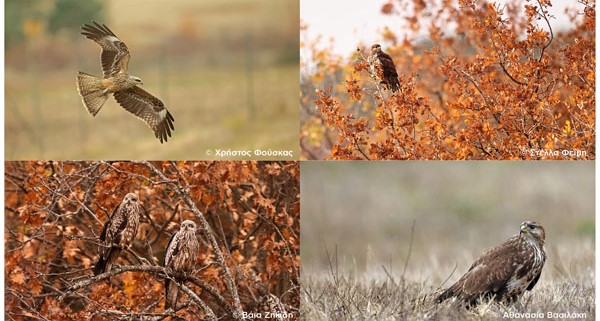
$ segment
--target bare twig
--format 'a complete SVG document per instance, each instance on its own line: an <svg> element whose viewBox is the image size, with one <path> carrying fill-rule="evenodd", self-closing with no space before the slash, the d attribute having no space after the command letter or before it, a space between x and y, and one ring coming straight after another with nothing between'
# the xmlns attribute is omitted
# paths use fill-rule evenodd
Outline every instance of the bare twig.
<svg viewBox="0 0 600 321"><path fill-rule="evenodd" d="M140 162L143 164L164 181L173 185L178 193L183 199L200 223L206 234L213 248L217 262L223 269L226 284L233 300L233 317L237 320L244 320L240 301L235 282L229 268L226 263L224 257L212 232L210 226L204 217L203 213L196 207L189 194L190 190L190 186L185 177L175 162L170 162L178 176L178 180L170 180L165 175L149 162Z"/></svg>
<svg viewBox="0 0 600 321"><path fill-rule="evenodd" d="M147 265L137 266L122 266L118 265L112 267L111 271L94 276L89 276L69 285L63 292L63 293L58 299L63 301L66 295L75 292L80 289L85 288L91 285L126 272L143 272L148 273L175 281L173 274L172 276L167 268L160 266ZM192 299L199 307L203 309L209 318L216 319L216 317L213 312L204 301L203 301L185 285L178 284ZM201 285L202 289L210 289L209 293L213 295L217 292L208 285L197 278L193 277L191 278L183 277L183 281L190 279L195 284ZM215 296L222 304L224 300L219 294ZM62 280L68 284L69 280Z"/></svg>

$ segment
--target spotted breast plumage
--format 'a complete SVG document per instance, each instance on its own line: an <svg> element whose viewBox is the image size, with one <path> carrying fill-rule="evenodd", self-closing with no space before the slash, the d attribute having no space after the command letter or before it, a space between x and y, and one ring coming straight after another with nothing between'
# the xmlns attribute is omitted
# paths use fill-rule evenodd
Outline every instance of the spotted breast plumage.
<svg viewBox="0 0 600 321"><path fill-rule="evenodd" d="M136 236L139 224L140 217L143 209L136 193L128 193L121 202L114 210L111 216L104 225L100 237L100 243L99 250L100 256L94 270L95 275L110 271L112 266L116 261L122 250L131 246Z"/></svg>
<svg viewBox="0 0 600 321"><path fill-rule="evenodd" d="M517 301L526 290L532 290L540 278L542 270L546 260L545 245L545 230L538 222L526 221L520 224L520 233L510 238L503 243L486 251L473 263L468 271L454 284L437 297L437 302L442 302L453 297L463 302L468 306L474 306L481 302L481 299L486 300L490 299L509 304Z"/></svg>
<svg viewBox="0 0 600 321"><path fill-rule="evenodd" d="M191 273L195 266L199 251L199 244L196 237L196 224L190 220L186 220L181 223L180 230L172 236L168 244L165 259L165 267L169 269L174 273L176 282L180 282L184 280L185 275ZM165 277L165 309L175 308L177 301L179 290L177 284L174 284L171 279Z"/></svg>

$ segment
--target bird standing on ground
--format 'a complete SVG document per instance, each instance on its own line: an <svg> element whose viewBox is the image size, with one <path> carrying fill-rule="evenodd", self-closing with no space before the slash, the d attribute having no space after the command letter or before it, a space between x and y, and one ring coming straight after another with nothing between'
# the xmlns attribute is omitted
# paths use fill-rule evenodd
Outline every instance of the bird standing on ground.
<svg viewBox="0 0 600 321"><path fill-rule="evenodd" d="M481 299L493 299L499 302L510 303L515 302L527 290L532 290L540 278L542 270L546 260L545 245L545 230L538 222L526 221L520 224L520 233L510 238L503 243L486 251L473 263L468 271L454 284L437 297L437 302L441 303L445 300L454 297L470 306L478 305Z"/></svg>

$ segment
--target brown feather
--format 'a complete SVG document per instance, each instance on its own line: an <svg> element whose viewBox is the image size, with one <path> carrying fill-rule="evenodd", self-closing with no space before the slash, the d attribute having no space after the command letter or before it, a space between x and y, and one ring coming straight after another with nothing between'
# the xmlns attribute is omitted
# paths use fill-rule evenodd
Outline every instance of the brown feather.
<svg viewBox="0 0 600 321"><path fill-rule="evenodd" d="M136 236L142 209L137 196L135 193L128 193L124 198L120 205L116 207L111 216L104 225L100 237L99 258L97 263L94 268L94 276L105 272L109 272L113 264L115 263L123 249L131 246Z"/></svg>
<svg viewBox="0 0 600 321"><path fill-rule="evenodd" d="M371 67L372 73L375 78L387 89L397 92L400 88L397 71L395 65L391 56L381 50L381 46L375 43L372 47L370 56L368 58L368 62Z"/></svg>
<svg viewBox="0 0 600 321"><path fill-rule="evenodd" d="M155 137L159 139L161 143L166 142L174 129L173 123L175 119L160 100L139 87L137 85L142 83L140 78L128 75L127 71L130 54L127 47L106 25L93 22L94 26L86 24L82 27L82 34L95 42L102 48L101 59L104 79L99 78L80 72L77 79L78 92L82 99L84 105L90 114L96 115L106 100L108 93L113 93L116 100L122 107L142 120L153 130Z"/></svg>
<svg viewBox="0 0 600 321"><path fill-rule="evenodd" d="M165 108L164 104L160 100L144 90L137 86L127 90L119 91L114 93L114 96L117 102L125 109L143 121L153 130L155 137L159 139L161 143L166 142L174 129L174 119L170 112Z"/></svg>
<svg viewBox="0 0 600 321"><path fill-rule="evenodd" d="M523 222L520 234L512 237L503 243L486 251L473 263L468 271L454 284L436 298L439 303L454 296L469 306L477 304L481 298L493 298L497 301L510 303L518 299L525 290L531 290L539 278L546 259L544 247L545 234L542 226L534 222ZM526 230L522 229L524 225Z"/></svg>
<svg viewBox="0 0 600 321"><path fill-rule="evenodd" d="M83 26L81 34L94 41L102 48L101 59L104 77L108 77L116 74L121 71L127 71L130 54L126 45L104 24L100 25L93 20L94 26L86 24Z"/></svg>
<svg viewBox="0 0 600 321"><path fill-rule="evenodd" d="M96 115L108 98L110 93L105 90L106 88L103 86L102 79L86 73L79 72L76 83L77 85L78 92L82 100L82 102L88 111L92 116Z"/></svg>
<svg viewBox="0 0 600 321"><path fill-rule="evenodd" d="M196 225L193 221L187 220L182 222L180 230L172 236L168 243L165 258L165 267L170 269L175 275L176 282L184 282L184 275L192 272L195 266L199 250L199 244L195 235ZM165 278L165 309L171 308L175 309L178 297L178 285L173 283L170 279Z"/></svg>

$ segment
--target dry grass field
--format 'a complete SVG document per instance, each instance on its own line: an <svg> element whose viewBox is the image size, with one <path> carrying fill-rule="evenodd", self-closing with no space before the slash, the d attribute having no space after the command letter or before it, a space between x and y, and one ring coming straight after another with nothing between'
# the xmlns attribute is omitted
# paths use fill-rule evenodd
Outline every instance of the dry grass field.
<svg viewBox="0 0 600 321"><path fill-rule="evenodd" d="M127 44L132 56L128 71L144 80L143 88L160 98L175 117L175 131L167 143L161 145L146 125L129 114L110 98L96 117L91 117L84 108L77 93L75 77L79 70L100 76L99 47L79 34L80 30L52 35L47 33L6 50L5 81L6 159L214 159L214 149L251 150L292 150L296 159L299 151L297 135L299 130L297 101L298 75L298 1L247 1L241 0L219 1L201 1L181 0L165 2L159 1L112 1L105 2L105 23Z"/></svg>
<svg viewBox="0 0 600 321"><path fill-rule="evenodd" d="M381 163L351 162L331 164L307 162L302 164L301 194L302 218L301 250L302 272L302 294L301 315L304 320L463 320L554 319L566 319L569 312L574 319L594 320L595 316L594 203L594 166L592 162L417 162L397 162ZM469 311L448 301L443 304L434 303L434 297L458 279L484 250L500 243L518 232L520 221L535 220L545 225L547 261L539 283L511 307L489 302Z"/></svg>

